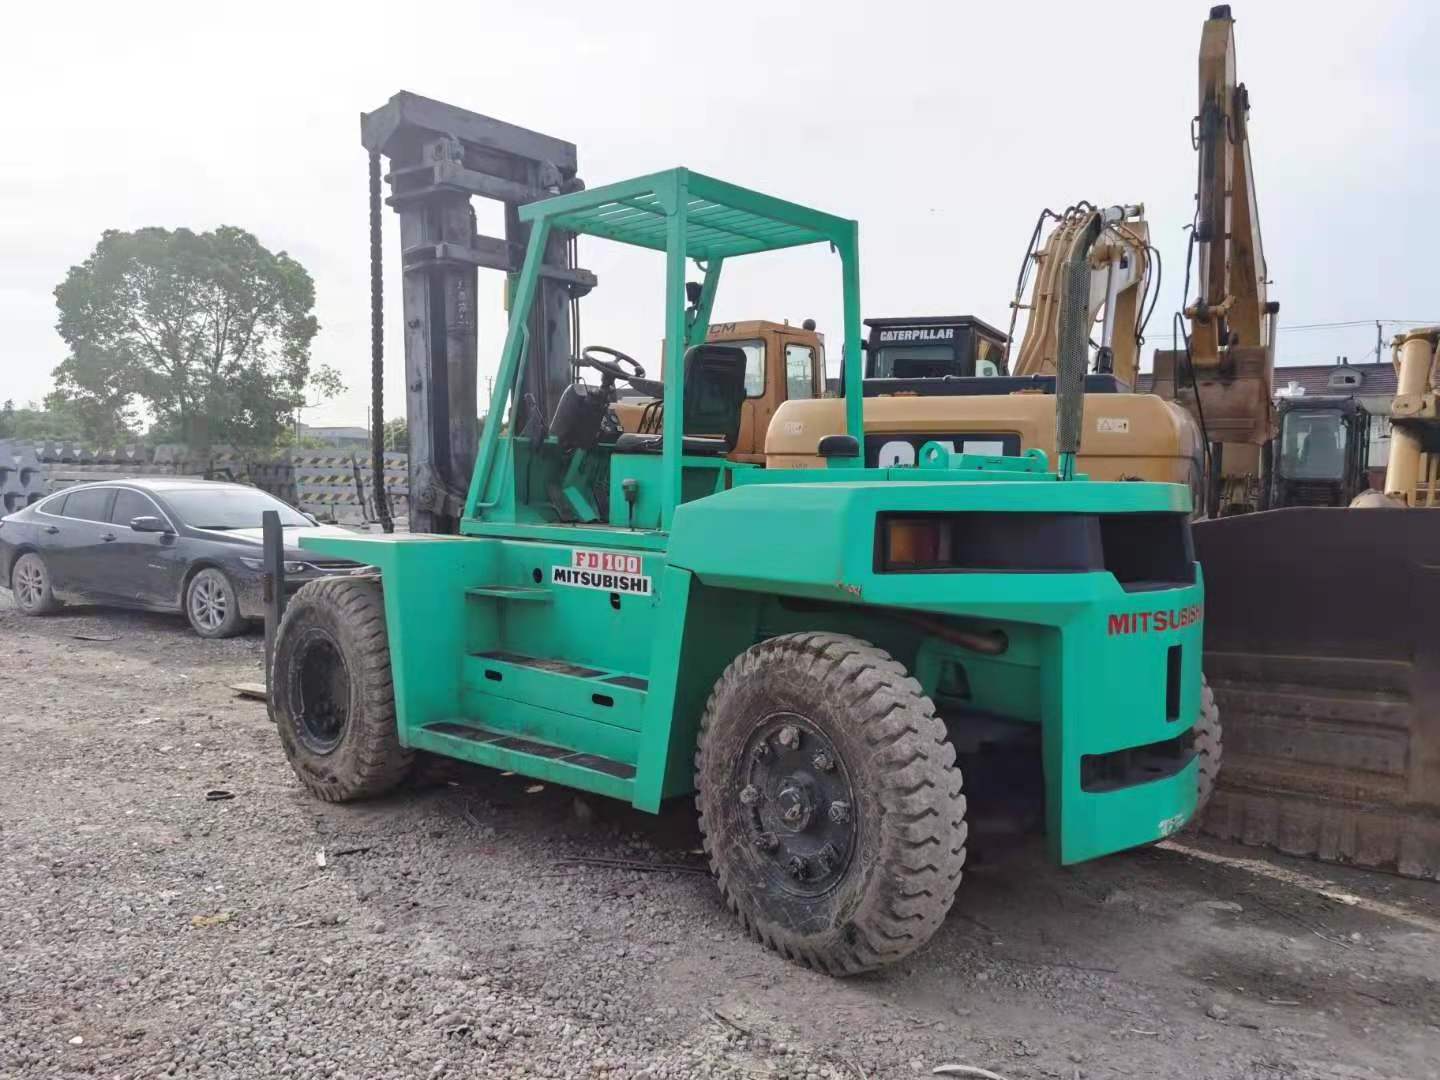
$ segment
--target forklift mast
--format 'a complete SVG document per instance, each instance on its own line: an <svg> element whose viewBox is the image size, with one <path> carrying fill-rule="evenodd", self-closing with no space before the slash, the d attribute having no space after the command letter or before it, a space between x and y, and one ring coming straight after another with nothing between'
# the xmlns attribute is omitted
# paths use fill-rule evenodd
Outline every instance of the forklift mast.
<svg viewBox="0 0 1440 1080"><path fill-rule="evenodd" d="M409 439L410 532L456 534L478 447L477 399L477 280L479 267L517 274L530 230L517 211L525 203L581 189L575 144L402 90L376 111L361 115L361 142L370 153L373 356L376 396L372 419L377 460L382 444L383 412L378 392L382 368L380 300L379 158L388 158L389 205L401 216L406 406ZM540 439L571 376L571 305L596 284L594 276L574 266L572 234L554 229L546 245L539 296L530 317L525 382L510 422L515 430ZM471 197L490 198L504 204L504 238L478 235ZM378 515L389 531L381 478L374 478Z"/></svg>

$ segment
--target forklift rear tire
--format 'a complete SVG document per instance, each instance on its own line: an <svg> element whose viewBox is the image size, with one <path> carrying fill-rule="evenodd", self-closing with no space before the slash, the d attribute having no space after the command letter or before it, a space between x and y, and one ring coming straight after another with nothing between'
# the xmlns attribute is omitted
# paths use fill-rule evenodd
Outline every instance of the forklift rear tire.
<svg viewBox="0 0 1440 1080"><path fill-rule="evenodd" d="M301 783L322 801L341 802L382 795L400 783L411 770L414 756L399 740L382 591L376 580L340 577L306 583L288 604L275 638L272 680L276 724L288 760Z"/></svg>
<svg viewBox="0 0 1440 1080"><path fill-rule="evenodd" d="M749 649L730 664L715 685L702 718L696 757L697 803L704 846L724 901L754 938L793 960L837 976L875 969L902 959L927 941L943 921L961 879L967 833L962 779L944 725L914 679L884 651L852 636L808 631L771 638Z"/></svg>

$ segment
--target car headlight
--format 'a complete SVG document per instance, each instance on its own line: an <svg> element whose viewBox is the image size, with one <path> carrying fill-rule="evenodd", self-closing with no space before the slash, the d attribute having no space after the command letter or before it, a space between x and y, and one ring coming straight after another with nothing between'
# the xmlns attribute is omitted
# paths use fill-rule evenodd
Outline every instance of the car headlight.
<svg viewBox="0 0 1440 1080"><path fill-rule="evenodd" d="M284 561L283 566L285 573L303 573L309 568L306 563L298 561ZM247 568L262 572L265 568L264 559L242 557L240 560Z"/></svg>

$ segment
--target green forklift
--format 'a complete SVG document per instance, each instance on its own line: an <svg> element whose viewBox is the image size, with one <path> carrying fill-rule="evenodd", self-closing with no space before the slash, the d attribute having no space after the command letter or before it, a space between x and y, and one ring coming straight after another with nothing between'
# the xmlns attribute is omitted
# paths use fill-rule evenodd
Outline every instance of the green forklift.
<svg viewBox="0 0 1440 1080"><path fill-rule="evenodd" d="M420 750L659 810L664 800L693 795L719 894L752 936L791 959L838 976L874 969L906 957L933 935L953 901L967 853L966 791L957 759L1007 740L1031 748L1049 853L1069 865L1169 837L1192 817L1207 734L1196 730L1201 684L1202 585L1189 534L1190 494L1182 485L1091 482L1073 472L1083 364L1062 379L1060 469L1051 472L1041 451L1015 457L958 454L929 442L911 467L865 468L862 455L862 342L858 223L680 168L519 205L528 238L511 294L509 326L456 535L378 534L303 539L306 551L362 564L363 571L305 584L289 602L274 636L269 697L283 747L298 778L317 798L337 802L380 796L404 780ZM844 430L813 432L826 469L782 470L728 460L744 399L744 352L706 339L721 274L742 273L744 255L819 244L836 253L843 301ZM555 236L582 236L659 252L665 263L663 410L657 434L620 433L610 411L620 384L648 378L641 364L619 350L593 346L563 359L566 386L544 428L522 422L537 302ZM270 554L284 596L279 549Z"/></svg>

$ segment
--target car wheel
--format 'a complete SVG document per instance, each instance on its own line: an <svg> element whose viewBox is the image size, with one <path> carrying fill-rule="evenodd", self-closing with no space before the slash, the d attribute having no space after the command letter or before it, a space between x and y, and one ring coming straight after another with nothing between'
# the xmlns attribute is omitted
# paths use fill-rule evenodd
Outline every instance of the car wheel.
<svg viewBox="0 0 1440 1080"><path fill-rule="evenodd" d="M27 552L17 559L12 569L11 586L17 605L23 614L40 615L55 611L60 605L52 590L50 574L42 556L34 552Z"/></svg>
<svg viewBox="0 0 1440 1080"><path fill-rule="evenodd" d="M206 567L194 575L187 588L185 598L185 611L190 624L197 634L206 638L224 638L234 636L242 632L248 624L241 614L237 592L230 580L221 570Z"/></svg>

